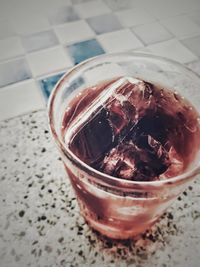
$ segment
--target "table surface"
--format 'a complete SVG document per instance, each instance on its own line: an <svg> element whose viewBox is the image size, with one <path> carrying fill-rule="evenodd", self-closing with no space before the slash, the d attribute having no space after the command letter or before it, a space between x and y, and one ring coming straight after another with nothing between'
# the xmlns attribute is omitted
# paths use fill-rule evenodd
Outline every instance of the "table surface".
<svg viewBox="0 0 200 267"><path fill-rule="evenodd" d="M49 133L46 114L45 110L32 113L4 121L0 123L0 201L1 205L0 222L0 257L1 267L43 266L97 266L108 266L165 267L199 267L200 241L200 203L199 180L194 181L190 186L174 203L157 223L144 235L136 240L123 241L119 242L110 240L103 237L91 230L80 215L75 197L54 143Z"/></svg>

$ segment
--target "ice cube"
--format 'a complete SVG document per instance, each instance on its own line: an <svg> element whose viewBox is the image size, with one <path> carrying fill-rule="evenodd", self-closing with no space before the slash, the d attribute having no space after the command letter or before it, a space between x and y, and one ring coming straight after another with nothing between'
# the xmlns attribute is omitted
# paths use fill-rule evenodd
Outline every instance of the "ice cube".
<svg viewBox="0 0 200 267"><path fill-rule="evenodd" d="M114 82L102 91L94 100L90 105L88 105L74 121L67 131L65 137L65 142L69 144L70 149L87 164L92 164L99 160L113 145L123 138L128 133L130 128L136 123L137 119L136 111L134 105L129 100L130 95L133 93L133 89L142 83L145 84L142 81L128 77L123 77Z"/></svg>
<svg viewBox="0 0 200 267"><path fill-rule="evenodd" d="M168 153L163 146L149 135L146 135L141 137L137 145L131 141L125 141L113 148L111 150L105 157L100 168L103 172L113 176L118 177L125 179L137 180L142 181L146 181L151 180L158 177L162 173L166 171L170 164Z"/></svg>
<svg viewBox="0 0 200 267"><path fill-rule="evenodd" d="M170 178L171 177L181 174L183 170L184 165L183 161L174 148L175 147L171 147L168 154L169 156L170 163L171 163L169 167L160 177L162 179Z"/></svg>
<svg viewBox="0 0 200 267"><path fill-rule="evenodd" d="M101 170L105 173L115 176L127 179L131 179L134 175L135 169L135 158L134 156L136 153L137 148L131 143L126 142L126 143L121 144L116 146L116 147L111 149L111 151L107 154L102 163Z"/></svg>

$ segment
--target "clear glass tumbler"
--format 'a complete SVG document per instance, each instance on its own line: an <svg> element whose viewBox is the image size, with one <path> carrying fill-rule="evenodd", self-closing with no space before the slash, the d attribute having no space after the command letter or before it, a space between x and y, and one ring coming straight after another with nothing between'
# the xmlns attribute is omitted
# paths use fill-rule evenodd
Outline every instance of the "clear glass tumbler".
<svg viewBox="0 0 200 267"><path fill-rule="evenodd" d="M65 144L62 135L62 122L64 114L70 101L84 89L107 80L123 76L129 76L147 80L153 83L159 84L167 88L171 88L190 101L199 113L200 109L200 77L185 67L173 61L148 54L134 53L119 53L117 54L105 55L96 57L88 60L76 66L62 77L55 87L51 95L49 102L49 119L51 131L61 153L65 168L74 190L78 201L81 213L90 226L105 235L112 238L123 239L130 238L144 231L148 228L161 216L164 211L200 172L200 157L199 148L196 155L186 171L181 175L164 180L145 182L137 182L113 177L100 172L92 168L83 162L74 155Z"/></svg>

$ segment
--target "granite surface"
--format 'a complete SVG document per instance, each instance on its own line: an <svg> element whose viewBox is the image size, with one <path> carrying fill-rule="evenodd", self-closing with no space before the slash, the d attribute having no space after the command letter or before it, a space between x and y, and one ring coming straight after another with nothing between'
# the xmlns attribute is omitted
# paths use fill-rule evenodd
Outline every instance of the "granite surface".
<svg viewBox="0 0 200 267"><path fill-rule="evenodd" d="M9 267L40 266L44 267L67 266L96 266L109 267L113 266L158 267L199 267L200 243L200 180L194 181L180 197L175 201L173 205L151 229L136 240L114 241L106 238L91 230L80 215L75 197L65 172L59 155L49 133L47 119L45 110L4 121L0 123L0 243L0 267Z"/></svg>

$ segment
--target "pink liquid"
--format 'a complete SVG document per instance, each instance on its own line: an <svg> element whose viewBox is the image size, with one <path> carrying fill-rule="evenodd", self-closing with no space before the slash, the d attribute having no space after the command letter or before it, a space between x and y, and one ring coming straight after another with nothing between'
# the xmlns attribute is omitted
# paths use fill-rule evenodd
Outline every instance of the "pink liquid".
<svg viewBox="0 0 200 267"><path fill-rule="evenodd" d="M127 180L140 181L148 181L168 179L184 172L190 165L200 147L200 137L199 115L191 104L175 92L163 87L142 81L134 83L126 81L119 85L110 96L101 103L105 93L109 92L110 87L121 78L86 89L80 96L73 98L65 114L62 127L64 140L73 153L83 161L95 169L109 175ZM79 179L66 167L77 196L81 210L85 218L94 228L111 237L118 238L127 238L145 230L159 217L162 212L171 202L174 197L169 194L162 198L162 191L152 196L146 192L129 195L123 192L108 192L109 188L102 188L87 184L84 180Z"/></svg>

